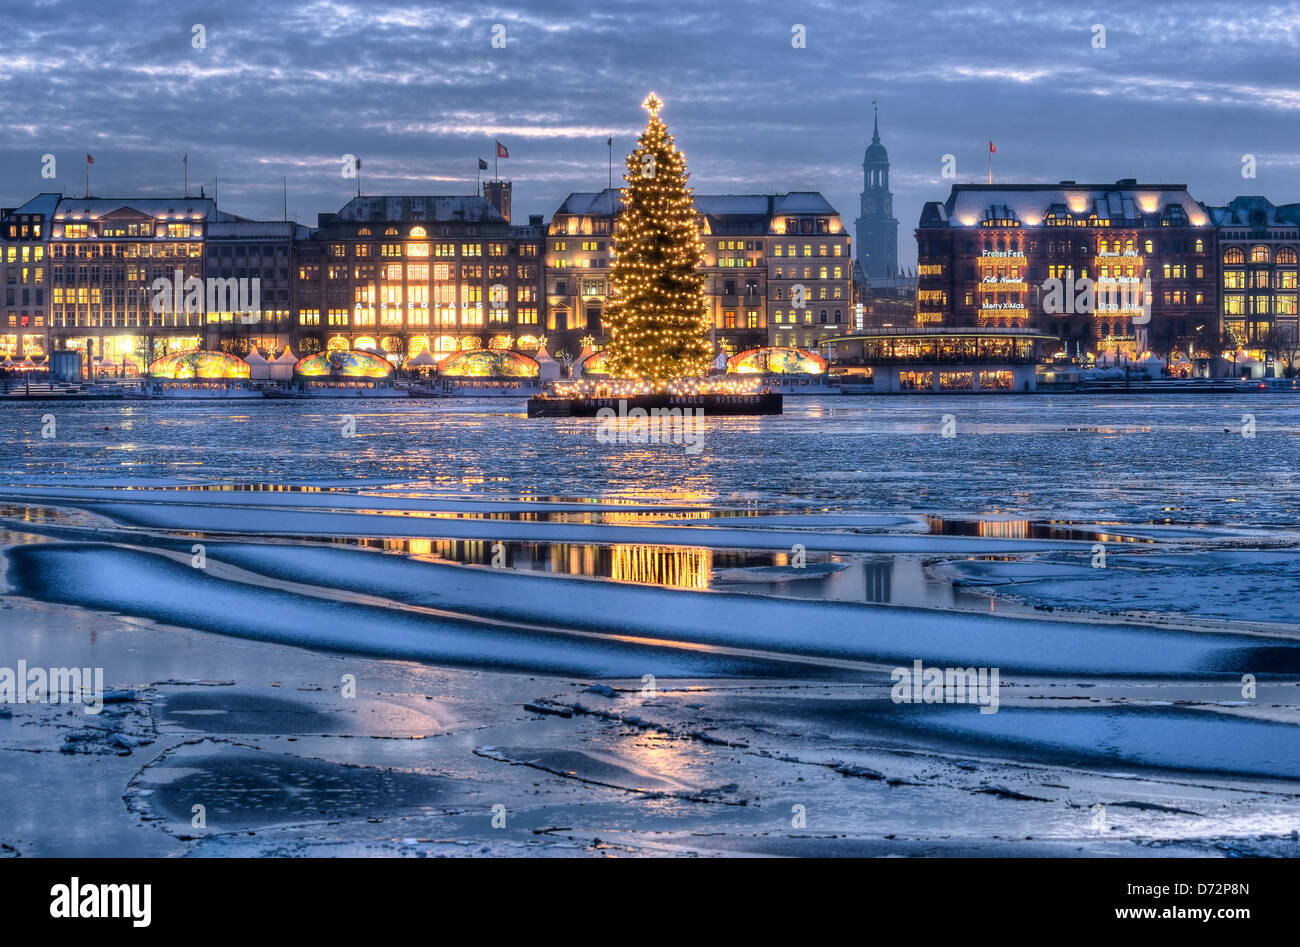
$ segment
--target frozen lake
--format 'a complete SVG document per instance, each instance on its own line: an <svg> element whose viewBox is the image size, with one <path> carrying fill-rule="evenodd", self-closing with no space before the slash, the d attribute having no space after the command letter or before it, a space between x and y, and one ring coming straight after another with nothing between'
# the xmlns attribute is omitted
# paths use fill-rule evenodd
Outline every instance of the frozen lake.
<svg viewBox="0 0 1300 947"><path fill-rule="evenodd" d="M1300 484L1295 463L1300 443L1300 400L1277 394L1205 396L1042 396L1013 398L787 398L783 417L705 419L702 451L692 455L676 444L624 445L599 443L593 419L525 419L522 402L291 402L238 405L129 403L5 405L0 412L0 483L19 485L64 481L109 484L165 479L197 482L369 485L475 496L634 500L751 505L773 510L910 511L1006 514L1013 517L1232 525L1294 525L1300 522ZM39 437L45 414L55 415L57 435L50 440ZM940 437L944 414L954 416L956 437ZM1255 417L1255 437L1241 436L1245 414ZM355 438L341 436L346 414L355 417Z"/></svg>
<svg viewBox="0 0 1300 947"><path fill-rule="evenodd" d="M94 723L54 706L0 707L0 796L22 801L0 815L0 850L31 854L604 854L1025 854L1299 854L1300 716L1300 489L1295 472L1300 399L1267 394L1201 397L863 398L788 399L783 417L705 419L698 453L679 443L609 444L595 419L525 419L522 402L34 403L0 408L0 666L102 666L108 685L130 692ZM897 702L890 673L915 664L999 671L1001 708ZM188 823L193 798L208 803L213 821L200 832ZM497 832L489 813L498 804L510 813L509 828Z"/></svg>

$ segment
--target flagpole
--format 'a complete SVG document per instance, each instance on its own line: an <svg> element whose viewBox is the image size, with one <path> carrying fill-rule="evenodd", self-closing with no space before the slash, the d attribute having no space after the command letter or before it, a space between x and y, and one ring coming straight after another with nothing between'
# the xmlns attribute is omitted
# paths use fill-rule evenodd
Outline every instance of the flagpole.
<svg viewBox="0 0 1300 947"><path fill-rule="evenodd" d="M992 159L993 147L990 139L988 158L988 184L991 185L992 183L991 161Z"/></svg>
<svg viewBox="0 0 1300 947"><path fill-rule="evenodd" d="M186 153L183 159L184 172L183 185L183 197L188 198L188 155Z"/></svg>
<svg viewBox="0 0 1300 947"><path fill-rule="evenodd" d="M85 161L85 195L86 199L89 199L89 155L87 155Z"/></svg>
<svg viewBox="0 0 1300 947"><path fill-rule="evenodd" d="M608 136L607 141L609 152L609 180L608 187L612 190L612 136Z"/></svg>

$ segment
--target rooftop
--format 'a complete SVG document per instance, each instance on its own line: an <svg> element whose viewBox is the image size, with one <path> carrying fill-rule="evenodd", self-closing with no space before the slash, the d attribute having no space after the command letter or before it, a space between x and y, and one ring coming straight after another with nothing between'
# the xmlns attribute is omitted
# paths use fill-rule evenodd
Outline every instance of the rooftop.
<svg viewBox="0 0 1300 947"><path fill-rule="evenodd" d="M1071 181L1062 181L1055 184L954 184L946 202L928 202L922 212L921 226L973 226L986 219L1018 221L1022 226L1039 226L1047 216L1143 223L1168 219L1197 226L1208 225L1209 216L1203 207L1192 198L1183 184L1140 184L1134 179L1122 179L1112 184L1081 184Z"/></svg>
<svg viewBox="0 0 1300 947"><path fill-rule="evenodd" d="M134 211L156 219L175 218L215 220L222 219L234 219L233 215L223 214L217 211L213 199L193 197L147 198L143 197L127 198L83 198L63 198L58 202L56 216L96 220L120 211Z"/></svg>
<svg viewBox="0 0 1300 947"><path fill-rule="evenodd" d="M336 215L337 221L358 223L398 221L446 222L477 222L507 224L506 220L497 209L482 197L475 195L440 196L436 195L411 196L378 196L353 198Z"/></svg>

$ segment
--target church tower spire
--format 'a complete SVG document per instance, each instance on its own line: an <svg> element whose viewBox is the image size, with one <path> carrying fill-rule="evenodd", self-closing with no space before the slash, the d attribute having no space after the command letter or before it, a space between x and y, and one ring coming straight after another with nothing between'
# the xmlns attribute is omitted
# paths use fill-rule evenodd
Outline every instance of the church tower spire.
<svg viewBox="0 0 1300 947"><path fill-rule="evenodd" d="M893 217L892 193L889 189L889 174L890 164L887 150L880 140L877 102L873 100L873 135L863 159L864 186L861 196L860 216L855 223L858 264L864 274L871 279L889 279L898 275L897 242L898 221Z"/></svg>

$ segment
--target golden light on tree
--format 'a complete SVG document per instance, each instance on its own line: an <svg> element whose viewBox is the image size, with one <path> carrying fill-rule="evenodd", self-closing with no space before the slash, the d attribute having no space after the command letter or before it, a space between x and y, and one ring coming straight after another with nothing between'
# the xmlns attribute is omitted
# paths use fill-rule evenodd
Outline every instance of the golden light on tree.
<svg viewBox="0 0 1300 947"><path fill-rule="evenodd" d="M708 309L704 291L704 276L700 269L704 253L684 155L678 150L657 114L663 103L652 91L642 105L650 113L646 128L626 160L625 186L621 191L623 207L613 237L610 302L606 312L608 332L607 365L615 376L659 381L705 375L711 354Z"/></svg>

